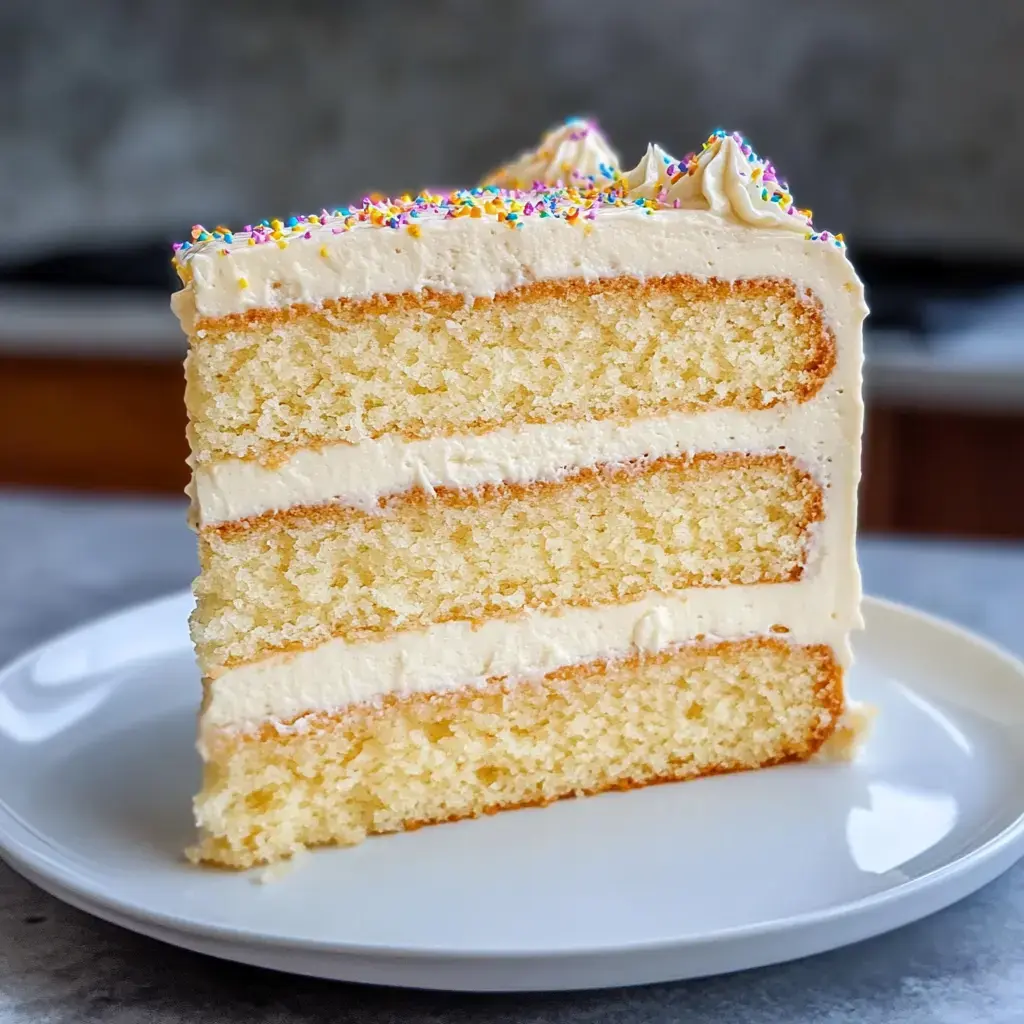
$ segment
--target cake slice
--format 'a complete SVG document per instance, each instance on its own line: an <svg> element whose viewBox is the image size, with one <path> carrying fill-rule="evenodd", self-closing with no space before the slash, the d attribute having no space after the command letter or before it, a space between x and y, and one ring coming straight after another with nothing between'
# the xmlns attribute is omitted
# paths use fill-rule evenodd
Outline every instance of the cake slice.
<svg viewBox="0 0 1024 1024"><path fill-rule="evenodd" d="M190 339L187 378L193 509L202 560L192 627L205 692L198 737L206 775L194 807L201 834L193 858L236 868L275 860L302 849L584 794L808 759L841 729L850 630L860 625L854 534L859 457L862 290L839 237L816 231L771 167L738 135L716 132L698 153L678 162L655 146L627 173L593 124L572 120L475 189L382 201L229 231L196 229L174 258L184 284L173 304Z"/></svg>

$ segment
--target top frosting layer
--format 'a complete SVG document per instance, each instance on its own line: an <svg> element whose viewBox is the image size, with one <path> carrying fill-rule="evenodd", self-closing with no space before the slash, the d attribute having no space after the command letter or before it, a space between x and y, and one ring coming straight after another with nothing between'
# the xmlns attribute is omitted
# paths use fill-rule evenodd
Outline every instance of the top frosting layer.
<svg viewBox="0 0 1024 1024"><path fill-rule="evenodd" d="M368 231L374 232L371 247L382 255L393 251L406 263L416 263L416 253L393 237L398 231L424 244L449 222L464 218L489 220L515 231L530 231L543 222L559 221L585 231L596 219L684 217L689 210L733 226L800 234L803 238L843 248L842 236L812 230L810 211L798 209L770 162L761 159L740 135L719 131L710 136L700 151L679 162L653 144L635 169L623 173L603 136L593 123L574 119L547 134L537 148L495 172L486 185L442 195L428 193L384 200L367 198L359 205L282 220L263 221L236 232L221 226L211 230L196 225L192 240L176 245L174 261L185 287L174 298L173 305L187 330L198 320L254 308L353 296L357 281L337 278L343 268L351 268L344 236L351 231L360 235L359 260L364 260ZM215 270L222 257L236 259ZM291 250L279 260L277 250Z"/></svg>

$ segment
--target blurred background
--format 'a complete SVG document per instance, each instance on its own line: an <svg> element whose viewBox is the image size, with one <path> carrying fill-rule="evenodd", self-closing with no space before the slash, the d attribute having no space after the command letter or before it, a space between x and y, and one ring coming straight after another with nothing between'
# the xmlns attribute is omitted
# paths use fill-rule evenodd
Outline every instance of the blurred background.
<svg viewBox="0 0 1024 1024"><path fill-rule="evenodd" d="M570 113L594 114L630 167L651 138L681 156L719 126L741 130L779 166L820 228L844 232L870 292L866 385L869 413L861 520L871 530L972 536L1024 536L1024 30L1021 0L863 0L830 3L817 0L530 0L500 5L462 0L305 0L301 1L5 0L0 11L0 484L129 493L179 493L186 479L181 363L185 342L168 310L170 241L187 237L192 223L240 222L354 202L367 192L468 184Z"/></svg>

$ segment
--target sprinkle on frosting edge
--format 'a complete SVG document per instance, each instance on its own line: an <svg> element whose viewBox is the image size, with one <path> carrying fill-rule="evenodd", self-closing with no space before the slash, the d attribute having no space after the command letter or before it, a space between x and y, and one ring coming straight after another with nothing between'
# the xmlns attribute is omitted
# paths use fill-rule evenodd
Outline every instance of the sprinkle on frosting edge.
<svg viewBox="0 0 1024 1024"><path fill-rule="evenodd" d="M428 191L394 198L370 195L357 204L308 215L258 221L235 232L222 224L211 229L195 224L189 240L173 244L173 263L187 282L189 257L197 250L212 247L225 257L236 247L274 244L283 249L296 240L341 234L359 226L403 230L419 238L423 221L464 217L493 219L515 230L529 219L555 218L584 227L606 210L631 207L648 214L667 209L707 209L759 226L772 226L802 232L806 239L845 248L843 235L813 229L810 210L797 208L788 187L771 162L760 157L741 134L720 129L713 132L699 149L678 161L653 144L634 170L621 172L617 158L594 121L573 117L544 136L539 146L491 173L480 186L441 194Z"/></svg>

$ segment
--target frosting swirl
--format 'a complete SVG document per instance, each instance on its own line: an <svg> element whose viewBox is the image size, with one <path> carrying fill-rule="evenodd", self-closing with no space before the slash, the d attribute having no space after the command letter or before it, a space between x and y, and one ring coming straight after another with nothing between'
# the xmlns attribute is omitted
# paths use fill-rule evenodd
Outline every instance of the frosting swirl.
<svg viewBox="0 0 1024 1024"><path fill-rule="evenodd" d="M681 172L685 172L685 163L681 169L678 162L658 145L651 142L638 165L624 175L628 196L634 199L639 198L657 200L666 194L673 180Z"/></svg>
<svg viewBox="0 0 1024 1024"><path fill-rule="evenodd" d="M795 206L787 185L779 179L773 165L757 156L741 135L718 131L709 138L700 152L678 163L653 143L639 164L625 175L631 198L656 199L661 205L687 209L705 209L719 216L728 217L753 226L785 229L805 233L811 231L811 213Z"/></svg>
<svg viewBox="0 0 1024 1024"><path fill-rule="evenodd" d="M508 189L530 190L536 186L559 187L574 185L581 187L603 187L618 178L619 158L595 122L579 118L572 118L545 134L536 149L523 152L519 157L495 170L484 179L482 185Z"/></svg>

